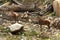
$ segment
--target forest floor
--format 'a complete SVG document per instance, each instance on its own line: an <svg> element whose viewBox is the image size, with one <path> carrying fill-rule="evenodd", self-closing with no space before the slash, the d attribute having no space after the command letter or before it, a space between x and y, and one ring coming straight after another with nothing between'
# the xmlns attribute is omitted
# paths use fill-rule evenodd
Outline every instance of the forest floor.
<svg viewBox="0 0 60 40"><path fill-rule="evenodd" d="M49 30L48 27L49 26L43 25L41 26L42 25L36 24L32 23L34 22L30 23L32 22L27 22L27 19L26 21L22 21L23 19L21 21L21 18L18 22L18 23L23 25L24 27L24 31L16 33L17 34L10 34L12 33L8 30L10 29L5 28L11 24L11 26L13 22L14 24L14 21L12 21L5 19L0 18L0 23L1 21L0 25L1 23L0 28L0 40L60 40L60 30L52 26ZM54 19L52 16L45 16L47 17L44 16L46 19L50 17L53 19ZM42 27L42 32L41 30L40 26L41 28ZM31 15L31 17L32 17L32 16ZM54 21L55 20L53 20L53 21Z"/></svg>

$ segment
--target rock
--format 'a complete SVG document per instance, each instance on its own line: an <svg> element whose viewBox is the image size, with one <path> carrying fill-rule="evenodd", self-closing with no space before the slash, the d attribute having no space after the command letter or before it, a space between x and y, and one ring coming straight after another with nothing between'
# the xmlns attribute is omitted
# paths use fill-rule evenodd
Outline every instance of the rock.
<svg viewBox="0 0 60 40"><path fill-rule="evenodd" d="M1 17L3 17L2 13L0 16Z"/></svg>
<svg viewBox="0 0 60 40"><path fill-rule="evenodd" d="M14 23L16 24L12 24L12 25L8 27L12 33L13 32L14 32L19 30L24 26L18 23Z"/></svg>
<svg viewBox="0 0 60 40"><path fill-rule="evenodd" d="M29 22L32 22L31 18L30 20L29 18Z"/></svg>
<svg viewBox="0 0 60 40"><path fill-rule="evenodd" d="M27 12L24 12L24 15L23 13L21 17L24 19L28 18L28 16Z"/></svg>
<svg viewBox="0 0 60 40"><path fill-rule="evenodd" d="M60 29L60 18L55 18L52 24L53 27Z"/></svg>

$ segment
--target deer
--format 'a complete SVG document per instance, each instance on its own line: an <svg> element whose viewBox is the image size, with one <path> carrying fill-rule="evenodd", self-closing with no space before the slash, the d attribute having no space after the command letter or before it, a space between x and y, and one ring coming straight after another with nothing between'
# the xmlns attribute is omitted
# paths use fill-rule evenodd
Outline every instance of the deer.
<svg viewBox="0 0 60 40"><path fill-rule="evenodd" d="M41 27L41 32L42 30L42 25L47 25L49 30L50 28L50 21L49 20L45 20L39 16L35 17L37 18L32 18L34 22L35 19L35 22L39 24L40 25L41 25L40 29Z"/></svg>

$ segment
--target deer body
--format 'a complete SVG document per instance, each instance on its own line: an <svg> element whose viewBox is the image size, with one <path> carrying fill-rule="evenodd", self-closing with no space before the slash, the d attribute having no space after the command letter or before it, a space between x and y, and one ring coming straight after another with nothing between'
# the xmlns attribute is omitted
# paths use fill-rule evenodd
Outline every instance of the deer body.
<svg viewBox="0 0 60 40"><path fill-rule="evenodd" d="M50 22L47 20L42 19L41 17L38 17L33 20L35 20L39 23L37 24L43 25L47 25L50 30Z"/></svg>

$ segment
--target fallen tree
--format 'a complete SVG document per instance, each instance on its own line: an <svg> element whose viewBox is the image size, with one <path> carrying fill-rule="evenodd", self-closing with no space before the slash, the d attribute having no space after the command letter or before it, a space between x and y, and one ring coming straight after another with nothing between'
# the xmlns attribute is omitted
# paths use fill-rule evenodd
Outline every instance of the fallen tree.
<svg viewBox="0 0 60 40"><path fill-rule="evenodd" d="M47 11L51 11L53 9L52 6L52 1L49 5L45 6L47 7L45 8L41 6L40 6L40 8L37 6L38 2L38 1L34 3L25 4L21 3L16 0L10 0L10 2L4 3L4 4L0 6L0 10L4 11L8 11L12 10L17 12L20 11L18 12L30 11L31 12L36 11L34 12L38 11L36 12L41 13L43 14L47 12ZM41 7L42 7L43 10L41 10ZM38 3L40 4L40 2ZM11 5L11 3L12 3L12 4Z"/></svg>
<svg viewBox="0 0 60 40"><path fill-rule="evenodd" d="M38 11L38 7L36 7L36 4L32 2L33 3L29 3L25 4L21 3L16 0L9 0L9 2L5 3L4 4L0 6L2 9L2 7L6 7L12 9L14 10L12 11ZM11 5L10 6L10 4L11 4ZM15 5L12 5L13 4ZM13 9L13 7L14 7L14 8ZM39 10L40 10L40 9L39 8Z"/></svg>

